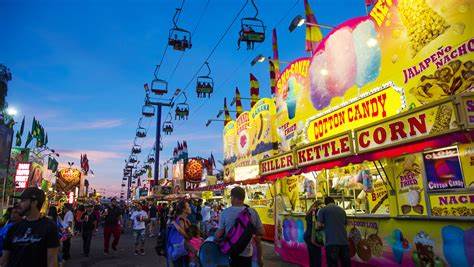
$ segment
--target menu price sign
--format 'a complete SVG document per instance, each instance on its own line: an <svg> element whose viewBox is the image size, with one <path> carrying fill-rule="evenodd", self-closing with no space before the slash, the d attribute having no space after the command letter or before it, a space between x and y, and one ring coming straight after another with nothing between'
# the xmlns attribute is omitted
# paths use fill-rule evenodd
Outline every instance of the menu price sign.
<svg viewBox="0 0 474 267"><path fill-rule="evenodd" d="M27 184L30 173L31 167L31 163L27 162L28 163L18 163L15 176L15 185L16 189L23 189L27 187Z"/></svg>
<svg viewBox="0 0 474 267"><path fill-rule="evenodd" d="M423 153L423 159L426 172L428 191L436 191L449 189L464 188L465 186L462 174L461 166L460 164L458 148L454 146L446 148L434 150Z"/></svg>

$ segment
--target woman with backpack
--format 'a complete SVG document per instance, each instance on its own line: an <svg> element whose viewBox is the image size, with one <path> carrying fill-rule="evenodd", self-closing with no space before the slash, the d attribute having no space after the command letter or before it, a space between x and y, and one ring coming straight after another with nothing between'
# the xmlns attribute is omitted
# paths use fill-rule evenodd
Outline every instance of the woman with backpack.
<svg viewBox="0 0 474 267"><path fill-rule="evenodd" d="M316 226L316 221L317 223L316 217L318 210L322 204L320 201L316 200L311 206L306 215L306 229L304 233L304 239L308 250L309 260L309 267L318 267L322 266L321 246L318 246L314 241L314 237L311 236Z"/></svg>
<svg viewBox="0 0 474 267"><path fill-rule="evenodd" d="M168 241L167 239L168 255L167 255L172 261L174 267L189 267L189 262L188 253L186 247L188 246L186 241L190 239L190 236L188 235L189 227L191 224L187 217L192 213L189 203L185 200L180 200L174 208L174 217L170 224L170 228L168 232Z"/></svg>

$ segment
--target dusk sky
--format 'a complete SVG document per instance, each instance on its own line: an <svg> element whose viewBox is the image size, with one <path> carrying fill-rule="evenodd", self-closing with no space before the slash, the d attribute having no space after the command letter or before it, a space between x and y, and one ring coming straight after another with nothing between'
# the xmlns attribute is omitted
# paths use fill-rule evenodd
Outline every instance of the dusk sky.
<svg viewBox="0 0 474 267"><path fill-rule="evenodd" d="M42 123L49 137L49 147L58 150L61 155L60 162L75 160L78 165L80 153L87 153L95 176L89 179L92 187L111 195L119 193L125 157L129 155L144 99L143 84L152 80L154 67L159 61L164 51L175 10L182 2L177 0L99 1L50 1L0 0L0 16L2 20L0 50L0 62L9 67L13 75L7 98L9 105L18 109L17 121L26 116L29 131L33 115ZM240 17L233 25L209 61L215 83L214 93L210 99L196 99L194 75L245 2L244 0L187 0L178 23L180 27L193 31L192 49L183 53L168 48L159 76L169 82L170 91L180 88L187 93L190 106L190 117L188 121L177 121L172 135L163 137L164 148L161 160L169 159L177 141L187 140L190 156L208 157L212 151L217 160L222 160L222 122L216 122L205 128L207 118L214 118L222 106L224 96L231 100L237 85L243 97L249 97L249 72L253 73L260 81L260 95L264 97L270 95L268 62L251 67L250 61L259 54L271 56L271 29L277 28L280 60L286 62L309 55L304 51L304 26L291 33L287 29L291 20L298 14L304 15L303 0L255 0L259 10L259 17L267 25L267 38L263 44L257 44L254 51L246 51L245 44L237 51L237 39L241 17L250 17L255 14L250 1ZM350 18L365 15L364 0L309 0L319 23L335 26ZM149 129L148 137L142 140L143 151L141 158L145 157L154 144L156 117L145 122ZM244 100L244 108L249 109L249 103ZM281 62L280 69L284 68L286 64Z"/></svg>

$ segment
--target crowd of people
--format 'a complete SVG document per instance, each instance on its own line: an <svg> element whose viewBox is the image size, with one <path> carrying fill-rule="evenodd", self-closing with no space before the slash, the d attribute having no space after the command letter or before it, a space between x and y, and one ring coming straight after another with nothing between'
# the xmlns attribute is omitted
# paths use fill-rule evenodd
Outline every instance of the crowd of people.
<svg viewBox="0 0 474 267"><path fill-rule="evenodd" d="M0 266L60 266L71 258L71 238L82 238L82 257L89 257L94 235L97 235L99 227L103 227L103 254L109 256L110 250L119 251L118 247L121 235L125 232L132 232L134 239L133 253L137 256L146 256L145 246L146 236L156 242L155 250L158 255L166 257L152 259L157 261L164 260L176 267L190 267L201 266L199 254L200 249L205 240L213 241L221 254L228 256L229 266L251 267L253 263L263 267L261 239L264 234L264 229L257 212L244 204L245 190L238 186L231 190L231 206L226 208L220 203L207 201L203 203L202 199L183 199L169 203L143 202L126 203L112 198L110 202L105 204L90 202L74 206L66 203L60 207L50 204L46 214L41 213L46 194L40 189L31 187L26 189L19 197L19 201L4 214L2 227L0 229ZM350 266L349 249L345 227L347 222L344 210L334 204L334 200L329 197L325 199L325 205L318 201L313 204L306 216L307 227L304 237L308 250L310 266L321 266L322 246L326 251L326 261L328 266ZM323 241L315 239L318 232L326 233Z"/></svg>

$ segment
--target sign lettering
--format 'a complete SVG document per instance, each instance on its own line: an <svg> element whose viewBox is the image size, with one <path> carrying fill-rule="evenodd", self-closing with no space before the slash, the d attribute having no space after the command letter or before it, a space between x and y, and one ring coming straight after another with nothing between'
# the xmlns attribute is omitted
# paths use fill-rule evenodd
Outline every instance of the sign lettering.
<svg viewBox="0 0 474 267"><path fill-rule="evenodd" d="M320 162L326 161L350 155L354 153L352 145L352 139L350 133L347 133L343 135L332 139L307 146L297 150L297 156L298 166L303 166L313 164Z"/></svg>
<svg viewBox="0 0 474 267"><path fill-rule="evenodd" d="M292 169L296 166L295 165L294 156L292 152L288 153L286 153L276 157L270 158L265 159L260 162L260 174L263 175L269 174L277 172Z"/></svg>

